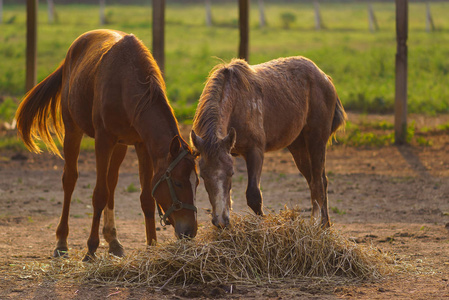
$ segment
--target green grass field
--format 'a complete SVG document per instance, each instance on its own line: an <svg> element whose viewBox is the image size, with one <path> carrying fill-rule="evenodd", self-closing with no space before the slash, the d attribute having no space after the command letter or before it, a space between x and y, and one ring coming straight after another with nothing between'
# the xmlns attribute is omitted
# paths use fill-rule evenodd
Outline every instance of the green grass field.
<svg viewBox="0 0 449 300"><path fill-rule="evenodd" d="M372 34L368 29L367 8L363 3L321 4L321 12L326 28L320 31L314 30L314 16L312 4L265 4L268 26L262 29L258 26L258 6L253 2L250 18L250 63L255 64L283 56L303 55L315 61L319 67L333 78L340 97L346 109L367 112L392 112L394 102L394 67L396 47L395 34L395 7L393 3L373 3L380 30ZM165 75L169 98L180 120L189 121L192 117L209 71L222 59L227 61L236 56L238 44L238 17L237 4L212 4L214 27L206 27L204 6L169 4L166 9L166 66ZM409 73L408 87L409 112L429 113L449 113L449 3L432 3L432 13L437 30L428 34L425 30L425 4L411 3L409 11ZM47 24L46 5L39 6L38 48L38 81L43 79L54 70L65 56L67 50L73 40L82 33L100 27L98 6L66 5L56 5L57 19L56 24ZM0 97L6 99L0 107L0 119L12 118L15 103L23 96L25 76L25 29L26 11L23 5L4 6L3 24L0 24ZM121 30L135 34L151 49L151 5L143 7L133 6L106 6L108 24L102 27ZM283 28L280 16L287 12L294 14L297 19L288 30Z"/></svg>

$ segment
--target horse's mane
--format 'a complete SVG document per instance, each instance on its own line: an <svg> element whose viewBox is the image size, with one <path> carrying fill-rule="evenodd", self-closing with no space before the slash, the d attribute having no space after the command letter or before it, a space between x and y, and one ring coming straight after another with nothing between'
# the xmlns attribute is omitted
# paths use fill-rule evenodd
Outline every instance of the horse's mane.
<svg viewBox="0 0 449 300"><path fill-rule="evenodd" d="M204 146L206 152L213 153L218 146L219 139L225 136L219 136L218 128L223 111L228 110L232 110L232 104L225 100L239 101L249 94L253 92L254 86L254 79L252 75L254 71L250 65L245 61L241 59L234 59L229 63L220 64L213 68L210 73L204 89L200 97L197 110L193 122L193 130L205 141ZM220 134L226 135L227 131Z"/></svg>
<svg viewBox="0 0 449 300"><path fill-rule="evenodd" d="M149 108L154 102L162 105L166 105L170 112L174 115L173 108L169 105L166 93L166 85L159 67L151 53L141 40L137 39L132 33L123 37L117 44L122 44L125 51L133 53L133 57L128 58L132 60L134 67L138 70L137 74L139 82L147 87L146 91L141 96L135 110L134 117L138 117L143 112Z"/></svg>

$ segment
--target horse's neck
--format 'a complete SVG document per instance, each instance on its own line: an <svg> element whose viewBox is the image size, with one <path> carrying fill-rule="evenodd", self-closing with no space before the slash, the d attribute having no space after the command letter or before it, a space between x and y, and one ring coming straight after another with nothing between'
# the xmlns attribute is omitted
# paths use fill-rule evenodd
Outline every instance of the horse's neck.
<svg viewBox="0 0 449 300"><path fill-rule="evenodd" d="M218 104L218 119L216 123L216 130L215 128L216 136L220 139L222 139L227 136L230 124L232 112L235 104L233 100L225 97L227 96L225 94L224 96L225 98L221 100Z"/></svg>
<svg viewBox="0 0 449 300"><path fill-rule="evenodd" d="M165 167L166 159L167 155L169 152L171 142L176 135L180 135L179 129L175 118L170 107L164 98L165 103L159 101L155 101L150 108L140 114L138 121L134 125L137 129L153 161L153 165L156 171L160 168Z"/></svg>

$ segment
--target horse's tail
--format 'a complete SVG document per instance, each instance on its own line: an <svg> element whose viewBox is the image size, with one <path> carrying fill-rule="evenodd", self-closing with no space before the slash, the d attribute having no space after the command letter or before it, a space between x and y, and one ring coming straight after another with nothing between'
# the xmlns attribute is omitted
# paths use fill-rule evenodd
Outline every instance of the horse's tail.
<svg viewBox="0 0 449 300"><path fill-rule="evenodd" d="M342 125L343 127L346 121L347 117L347 116L342 104L341 101L337 95L337 98L332 126L331 130L332 134L336 134L335 133Z"/></svg>
<svg viewBox="0 0 449 300"><path fill-rule="evenodd" d="M22 139L29 150L39 154L41 151L35 140L40 137L50 151L55 154L61 155L53 139L51 134L55 133L60 142L64 134L64 127L61 118L60 112L61 90L62 83L63 63L61 66L26 94L17 111L15 116L17 121L18 134Z"/></svg>

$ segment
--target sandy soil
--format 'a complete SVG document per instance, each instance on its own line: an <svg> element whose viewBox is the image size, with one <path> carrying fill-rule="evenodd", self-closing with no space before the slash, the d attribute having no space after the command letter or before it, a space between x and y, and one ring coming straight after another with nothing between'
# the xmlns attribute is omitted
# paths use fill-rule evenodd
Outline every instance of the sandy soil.
<svg viewBox="0 0 449 300"><path fill-rule="evenodd" d="M449 299L449 137L447 132L428 132L424 137L433 141L432 146L391 146L379 148L357 148L334 145L329 147L326 167L329 179L329 202L331 221L342 234L360 243L369 243L398 257L401 263L411 266L411 271L378 281L348 284L338 286L309 279L302 279L297 282L258 287L234 286L231 293L228 287L218 286L177 288L160 291L152 287L132 289L117 286L75 285L47 280L38 281L9 273L10 269L32 261L48 261L51 257L55 240L54 233L62 206L61 178L63 161L46 153L39 155L6 151L0 152L0 299L18 298L23 299L97 299L101 298L124 299L174 299L191 298L284 299L288 298L311 299L355 298L360 299ZM285 205L301 207L305 218L309 216L311 208L307 184L296 168L288 151L280 151L267 154L261 183L266 211L277 211ZM131 184L139 188L136 154L131 148L122 166L116 194L116 212L119 237L127 251L145 249L145 243L143 219L139 202L139 193L125 191ZM91 197L95 180L95 162L93 152L81 153L79 164L80 176L73 198L71 211L69 245L72 249L83 250L90 230ZM246 168L243 159L236 158L233 182L234 213L249 212L244 195L246 187ZM210 223L209 204L204 187L201 183L198 192L199 224L204 226ZM449 116L437 117L411 116L417 127L429 127L449 122ZM354 123L385 119L392 122L392 116L364 116L351 114L350 118ZM159 227L158 240L173 239L173 229ZM107 248L103 239L98 251L105 252ZM189 126L183 126L183 135L188 136Z"/></svg>

